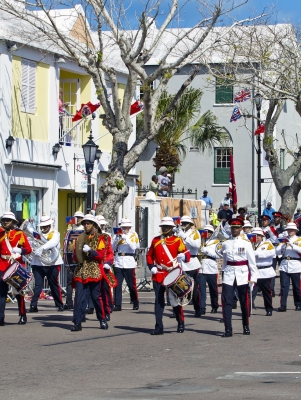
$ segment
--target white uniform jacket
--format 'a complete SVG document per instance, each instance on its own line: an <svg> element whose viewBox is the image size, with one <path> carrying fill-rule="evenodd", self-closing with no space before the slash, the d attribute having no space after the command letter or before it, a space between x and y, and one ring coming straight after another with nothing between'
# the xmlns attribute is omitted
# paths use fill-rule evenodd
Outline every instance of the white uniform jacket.
<svg viewBox="0 0 301 400"><path fill-rule="evenodd" d="M202 260L201 267L199 271L200 273L205 274L218 274L218 270L217 259L219 259L219 257L216 253L216 245L220 243L218 239L211 240L209 239L201 250L204 257Z"/></svg>
<svg viewBox="0 0 301 400"><path fill-rule="evenodd" d="M199 249L201 245L201 238L200 233L196 230L189 229L187 232L181 232L180 236L183 240L187 249L189 250L191 256L190 261L186 263L182 261L181 264L183 271L190 271L195 270L200 268L200 263L197 256L198 254Z"/></svg>
<svg viewBox="0 0 301 400"><path fill-rule="evenodd" d="M238 286L248 284L249 279L250 280L257 283L258 274L258 270L256 264L254 252L251 243L243 238L239 236L235 238L231 237L223 243L222 247L223 259L223 264L222 268L223 274L223 278L222 283L233 286L235 278Z"/></svg>
<svg viewBox="0 0 301 400"><path fill-rule="evenodd" d="M116 235L114 236L112 246L115 253L115 267L129 269L138 267L136 261L134 257L136 249L140 248L139 238L136 232L129 232L128 234Z"/></svg>
<svg viewBox="0 0 301 400"><path fill-rule="evenodd" d="M60 251L60 234L59 232L55 230L51 230L49 233L45 234L40 234L48 241L42 246L44 250L49 250L55 247ZM33 256L31 264L33 265L42 266L48 266L48 265L42 262L40 258L41 257ZM52 265L60 265L64 263L60 254L58 258Z"/></svg>
<svg viewBox="0 0 301 400"><path fill-rule="evenodd" d="M273 259L275 256L276 252L274 247L272 243L268 240L263 240L257 247L257 243L256 242L254 252L256 259L256 264L258 268L259 272L257 273L259 274L258 279L263 278L271 278L275 276L276 276L275 270L272 268Z"/></svg>
<svg viewBox="0 0 301 400"><path fill-rule="evenodd" d="M282 258L279 268L279 270L289 273L301 273L301 237L294 236L292 237L288 237L289 243L279 243L276 249L276 253L278 257Z"/></svg>

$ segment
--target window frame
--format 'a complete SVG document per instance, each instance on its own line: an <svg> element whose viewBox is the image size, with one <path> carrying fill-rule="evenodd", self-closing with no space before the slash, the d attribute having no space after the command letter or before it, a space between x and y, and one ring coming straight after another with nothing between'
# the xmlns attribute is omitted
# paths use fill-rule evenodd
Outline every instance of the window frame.
<svg viewBox="0 0 301 400"><path fill-rule="evenodd" d="M228 83L226 82L231 82L226 79L220 78L216 78L215 85L215 104L233 104L234 88L233 84Z"/></svg>
<svg viewBox="0 0 301 400"><path fill-rule="evenodd" d="M22 58L21 61L21 108L20 106L21 111L27 113L32 114L36 114L36 79L37 63L33 61L26 59Z"/></svg>
<svg viewBox="0 0 301 400"><path fill-rule="evenodd" d="M230 154L233 154L233 147L224 147L226 148L219 147L215 147L214 150L214 184L219 184L223 185L225 184L229 184L230 166ZM222 151L226 151L226 156L225 154L226 160L219 160L218 162L218 157L221 157L221 153L220 155L217 153ZM217 164L219 161L221 164L218 168ZM225 164L224 166L222 165Z"/></svg>

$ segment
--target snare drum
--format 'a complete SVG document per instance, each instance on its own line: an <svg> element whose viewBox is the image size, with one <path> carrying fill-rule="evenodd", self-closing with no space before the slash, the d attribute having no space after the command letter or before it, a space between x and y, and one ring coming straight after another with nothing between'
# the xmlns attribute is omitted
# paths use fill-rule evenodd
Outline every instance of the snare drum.
<svg viewBox="0 0 301 400"><path fill-rule="evenodd" d="M179 268L176 268L170 272L164 279L163 281L163 285L170 290L171 290L174 295L181 299L182 298L188 294L192 290L194 281L191 277L186 274Z"/></svg>
<svg viewBox="0 0 301 400"><path fill-rule="evenodd" d="M2 279L13 287L19 292L26 287L31 280L32 279L32 275L24 268L23 268L19 262L14 262L5 272Z"/></svg>

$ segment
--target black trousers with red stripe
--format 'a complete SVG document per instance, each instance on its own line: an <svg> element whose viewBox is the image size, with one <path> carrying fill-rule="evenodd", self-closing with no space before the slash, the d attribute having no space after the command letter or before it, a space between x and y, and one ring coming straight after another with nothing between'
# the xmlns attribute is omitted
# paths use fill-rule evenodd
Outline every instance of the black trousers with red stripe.
<svg viewBox="0 0 301 400"><path fill-rule="evenodd" d="M297 308L297 306L301 306L301 273L288 273L280 270L281 297L281 306L285 306L286 308L287 303L287 299L289 291L290 284L290 280L291 280L293 288L293 292L294 304Z"/></svg>
<svg viewBox="0 0 301 400"><path fill-rule="evenodd" d="M59 282L59 277L60 267L59 265L49 266L36 266L32 265L32 271L35 279L34 294L32 298L31 305L33 307L37 307L39 297L43 289L44 281L45 276L48 281L51 291L52 296L57 307L63 307L62 297L62 293L61 288Z"/></svg>
<svg viewBox="0 0 301 400"><path fill-rule="evenodd" d="M166 288L161 284L157 282L153 281L153 286L155 293L155 316L156 320L155 329L162 330L163 332L163 315L165 304L165 296L164 296ZM183 307L181 306L172 307L175 314L178 324L184 325L184 316Z"/></svg>
<svg viewBox="0 0 301 400"><path fill-rule="evenodd" d="M232 308L234 292L235 288L237 288L238 296L240 302L242 314L242 325L245 326L249 325L250 308L250 304L248 291L249 285L247 284L238 286L235 279L233 286L222 283L222 297L223 317L225 326L225 330L232 330Z"/></svg>
<svg viewBox="0 0 301 400"><path fill-rule="evenodd" d="M133 302L138 302L138 293L137 289L136 280L135 268L122 268L114 267L114 273L118 283L117 287L115 289L115 297L114 302L115 306L121 306L122 302L122 288L123 280L125 279L129 289L130 293L130 297Z"/></svg>
<svg viewBox="0 0 301 400"><path fill-rule="evenodd" d="M82 323L85 318L85 313L87 302L87 291L89 291L93 302L94 307L96 311L96 315L98 320L105 320L105 314L101 292L101 281L95 282L81 283L83 282L76 281L76 288L74 302L73 320L74 324L78 325Z"/></svg>
<svg viewBox="0 0 301 400"><path fill-rule="evenodd" d="M4 320L5 314L6 300L8 292L9 287L7 283L2 280L2 277L4 273L0 271L0 322L3 318ZM16 298L18 303L19 313L20 316L25 316L26 314L25 303L24 296L16 294Z"/></svg>

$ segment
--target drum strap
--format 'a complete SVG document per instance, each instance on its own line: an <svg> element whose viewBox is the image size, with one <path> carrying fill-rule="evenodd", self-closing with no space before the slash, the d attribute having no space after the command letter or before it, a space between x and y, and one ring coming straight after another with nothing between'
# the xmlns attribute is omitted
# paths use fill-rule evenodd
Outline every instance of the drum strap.
<svg viewBox="0 0 301 400"><path fill-rule="evenodd" d="M17 258L21 256L18 254L13 253L13 250L11 245L6 235L5 240L7 247L11 254L8 259L11 261L11 260L15 260ZM18 240L18 243L15 245L18 246L19 242Z"/></svg>
<svg viewBox="0 0 301 400"><path fill-rule="evenodd" d="M166 254L171 262L173 267L177 267L178 265L178 261L172 257L172 256L167 246L166 245L164 241L162 244L162 246Z"/></svg>

